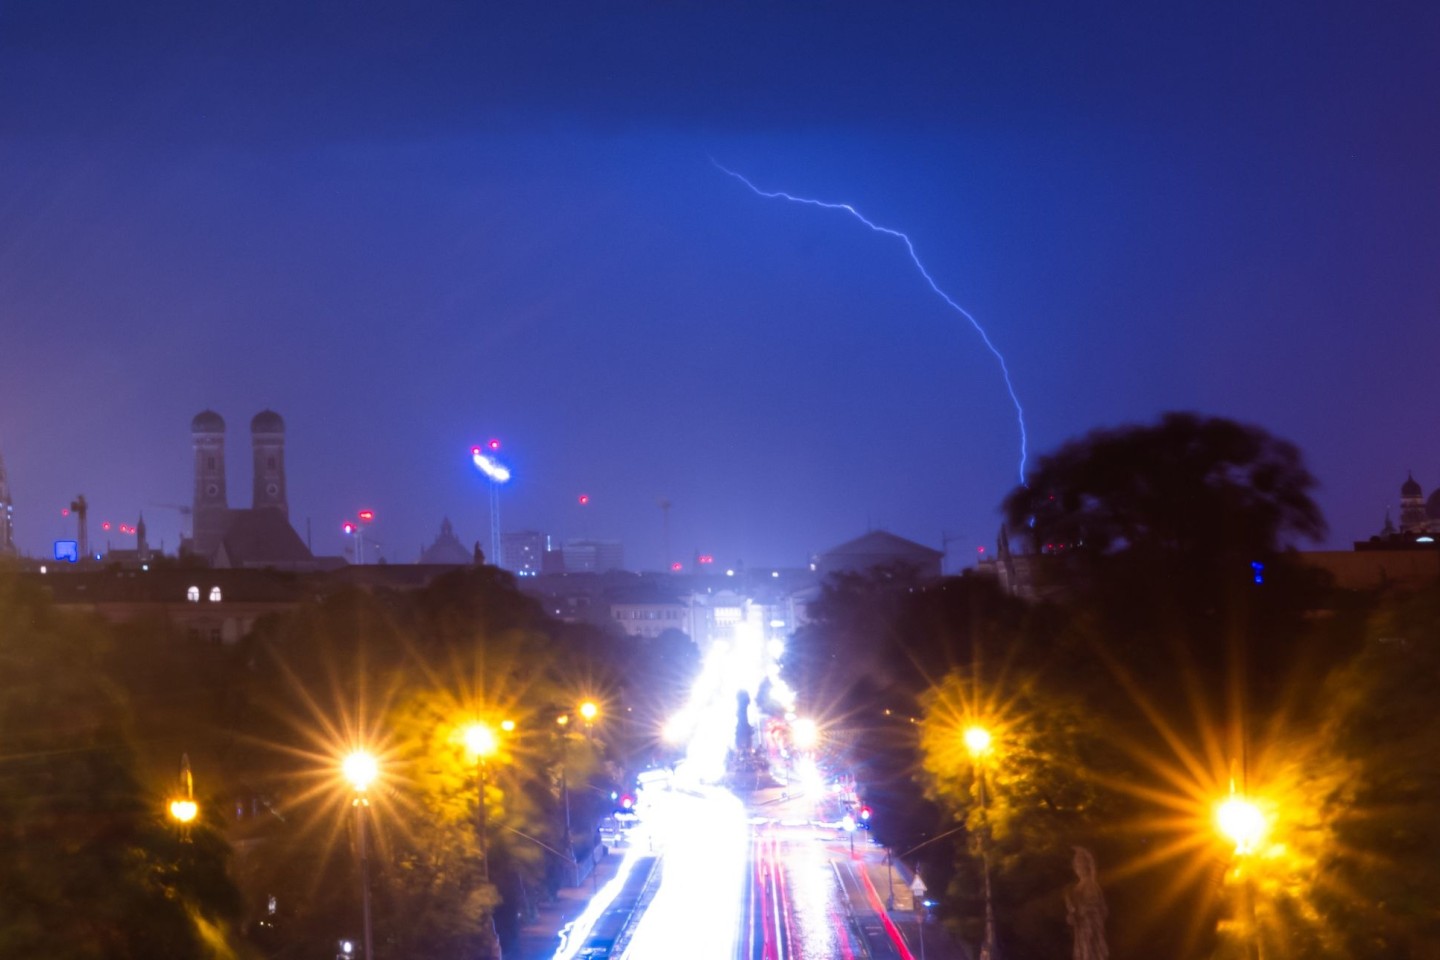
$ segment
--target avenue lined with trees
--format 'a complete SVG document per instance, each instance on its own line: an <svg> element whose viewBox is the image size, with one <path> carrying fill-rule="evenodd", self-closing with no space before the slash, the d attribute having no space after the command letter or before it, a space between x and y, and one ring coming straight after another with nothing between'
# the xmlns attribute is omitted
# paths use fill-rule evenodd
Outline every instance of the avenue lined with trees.
<svg viewBox="0 0 1440 960"><path fill-rule="evenodd" d="M977 572L925 583L903 568L833 576L786 651L786 673L827 750L851 761L875 838L923 875L946 923L972 945L992 939L1005 960L1068 956L1077 937L1093 957L1432 957L1440 940L1440 775L1432 758L1440 748L1440 584L1411 594L1339 592L1294 553L1295 544L1324 532L1311 478L1295 448L1251 426L1172 414L1156 424L1097 432L1060 447L1003 504L1008 526L1026 546L1038 599L1020 599ZM115 625L55 608L34 580L0 573L0 956L308 958L362 934L360 852L366 851L377 956L476 957L513 943L523 918L588 864L598 821L629 774L659 754L658 734L700 666L694 644L679 634L637 639L552 620L494 567L455 571L411 593L344 589L264 620L237 645L199 645L159 619ZM341 758L363 748L376 758L375 780L359 789L340 776ZM193 785L196 818L182 823L165 811Z"/></svg>
<svg viewBox="0 0 1440 960"><path fill-rule="evenodd" d="M1295 545L1326 530L1311 496L1315 483L1296 448L1253 427L1189 414L1170 414L1156 424L1096 431L1041 459L1027 486L1015 489L1003 504L1008 527L1033 561L1035 603L1018 600L975 572L925 585L900 568L832 579L791 649L786 669L833 737L851 746L877 841L922 870L948 921L972 945L985 939L984 871L988 858L999 953L1010 960L1070 955L1076 934L1077 847L1097 863L1111 957L1435 957L1440 914L1435 823L1440 807L1433 757L1440 748L1434 703L1440 702L1440 583L1416 594L1340 592L1295 554ZM1253 815L1259 837L1228 838L1218 812L1228 798ZM989 734L982 756L967 747L965 732L979 726Z"/></svg>

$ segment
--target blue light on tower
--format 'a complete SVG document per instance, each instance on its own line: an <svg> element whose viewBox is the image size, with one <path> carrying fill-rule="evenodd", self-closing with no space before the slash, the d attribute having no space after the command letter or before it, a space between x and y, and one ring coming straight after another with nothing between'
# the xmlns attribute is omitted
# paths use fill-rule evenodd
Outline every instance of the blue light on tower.
<svg viewBox="0 0 1440 960"><path fill-rule="evenodd" d="M498 439L492 439L484 446L474 446L471 451L473 463L490 482L490 538L491 546L490 563L499 567L501 541L499 515L499 490L501 485L509 482L512 478L512 472L498 457L500 443Z"/></svg>

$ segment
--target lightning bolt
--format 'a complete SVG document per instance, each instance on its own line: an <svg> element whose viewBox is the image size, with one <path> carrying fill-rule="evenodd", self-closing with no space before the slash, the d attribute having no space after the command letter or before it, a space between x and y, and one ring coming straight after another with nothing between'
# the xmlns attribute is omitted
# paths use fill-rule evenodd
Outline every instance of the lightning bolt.
<svg viewBox="0 0 1440 960"><path fill-rule="evenodd" d="M722 172L742 183L758 196L769 199L781 199L795 203L831 210L844 211L875 232L899 239L904 245L912 261L930 288L951 308L967 320L999 365L1006 389L1014 407L1020 434L1019 476L1021 484L1025 485L1028 440L1023 408L1013 384L1007 362L984 328L972 314L959 304L939 286L922 262L910 237L904 232L877 224L863 215L852 204L828 202L794 195L781 191L766 191L759 188L745 176L724 166L711 157L712 164Z"/></svg>

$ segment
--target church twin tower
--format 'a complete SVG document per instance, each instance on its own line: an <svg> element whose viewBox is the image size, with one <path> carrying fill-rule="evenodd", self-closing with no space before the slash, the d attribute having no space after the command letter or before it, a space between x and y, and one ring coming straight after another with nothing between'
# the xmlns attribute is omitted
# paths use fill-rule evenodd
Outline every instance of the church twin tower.
<svg viewBox="0 0 1440 960"><path fill-rule="evenodd" d="M225 456L225 422L219 414L206 410L195 416L191 424L195 455L192 552L204 557L210 557L219 546L233 519L227 496ZM252 505L254 510L276 510L288 521L288 504L284 461L285 427L283 419L274 411L266 410L254 416L250 423L253 461L253 486Z"/></svg>

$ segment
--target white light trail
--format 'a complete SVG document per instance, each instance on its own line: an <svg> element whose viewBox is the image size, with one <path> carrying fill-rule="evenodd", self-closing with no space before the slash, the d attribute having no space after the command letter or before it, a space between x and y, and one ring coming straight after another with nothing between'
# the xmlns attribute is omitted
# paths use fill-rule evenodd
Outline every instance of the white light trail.
<svg viewBox="0 0 1440 960"><path fill-rule="evenodd" d="M1019 468L1020 484L1025 485L1025 471L1028 454L1028 440L1023 408L1013 385L1007 362L984 328L972 314L960 305L940 287L922 263L909 236L904 232L877 224L864 216L850 204L829 202L793 195L787 192L762 190L742 174L727 168L711 157L712 164L722 172L738 180L759 196L770 199L779 199L824 209L844 211L875 232L896 238L903 242L911 259L930 288L949 306L967 320L980 337L985 346L998 362L1007 391L1015 409L1020 435L1020 453Z"/></svg>
<svg viewBox="0 0 1440 960"><path fill-rule="evenodd" d="M664 852L662 884L639 923L625 955L626 960L733 960L742 921L742 895L749 846L744 807L732 793L712 787L694 793L671 792L651 803L651 815L659 822L656 827L668 837Z"/></svg>
<svg viewBox="0 0 1440 960"><path fill-rule="evenodd" d="M638 842L626 854L618 868L615 876L593 896L582 914L566 926L561 935L563 941L554 956L554 960L572 960L588 940L596 921L605 913L623 888L637 861L650 855Z"/></svg>

